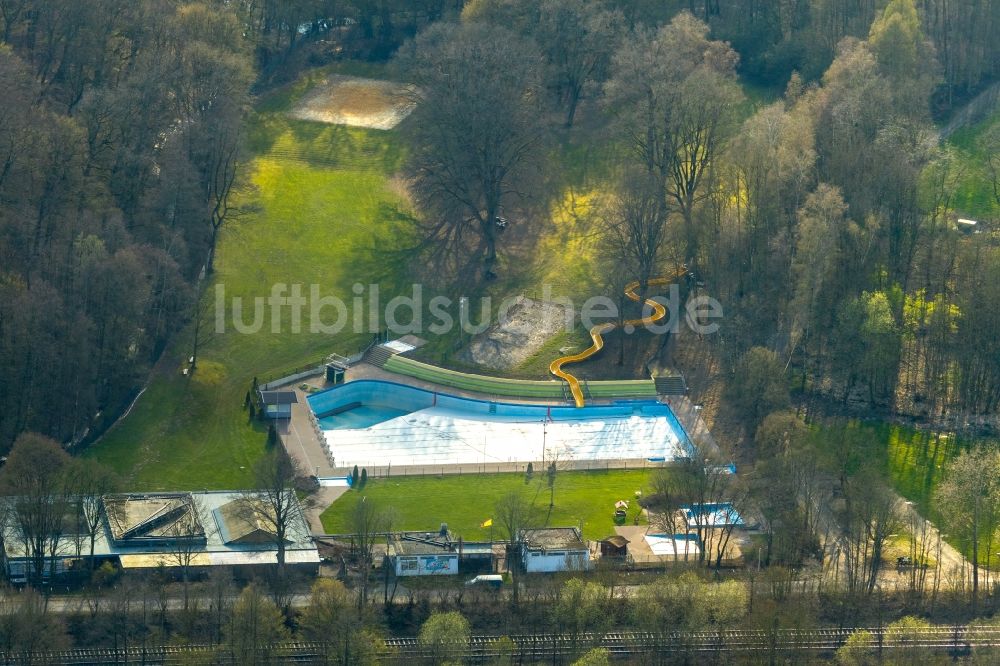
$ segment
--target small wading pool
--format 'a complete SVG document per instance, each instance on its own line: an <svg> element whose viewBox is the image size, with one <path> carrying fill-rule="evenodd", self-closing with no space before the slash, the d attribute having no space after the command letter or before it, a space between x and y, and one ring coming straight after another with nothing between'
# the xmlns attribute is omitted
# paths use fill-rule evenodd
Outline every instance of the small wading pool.
<svg viewBox="0 0 1000 666"><path fill-rule="evenodd" d="M690 454L687 436L668 406L653 400L627 400L579 408L563 405L502 403L471 399L378 380L357 380L308 396L308 402L318 420L336 467L361 466L483 464L553 460L572 461L637 459L665 461Z"/></svg>

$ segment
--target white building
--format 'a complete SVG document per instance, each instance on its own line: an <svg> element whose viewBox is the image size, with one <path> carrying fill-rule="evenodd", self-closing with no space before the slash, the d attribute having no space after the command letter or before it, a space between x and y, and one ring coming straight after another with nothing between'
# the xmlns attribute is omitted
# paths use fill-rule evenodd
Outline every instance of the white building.
<svg viewBox="0 0 1000 666"><path fill-rule="evenodd" d="M590 568L590 552L581 535L580 530L574 527L563 527L527 530L521 530L522 560L525 570L529 573L547 573L567 571L582 571Z"/></svg>
<svg viewBox="0 0 1000 666"><path fill-rule="evenodd" d="M394 564L396 576L457 575L459 566L459 554L456 549L457 545L446 535L431 535L421 536L404 534L392 539L389 548L389 555Z"/></svg>

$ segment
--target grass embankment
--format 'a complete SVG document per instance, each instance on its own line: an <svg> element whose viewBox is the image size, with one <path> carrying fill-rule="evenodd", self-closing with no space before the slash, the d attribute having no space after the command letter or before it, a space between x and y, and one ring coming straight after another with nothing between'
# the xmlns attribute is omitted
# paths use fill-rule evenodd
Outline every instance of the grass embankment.
<svg viewBox="0 0 1000 666"><path fill-rule="evenodd" d="M499 538L500 525L496 518L494 508L498 500L512 491L522 492L534 508L534 524L538 526L580 526L586 539L600 539L613 533L614 503L625 499L630 505L627 519L630 525L638 510L634 491L648 491L649 470L612 470L607 471L558 471L555 482L554 507L549 511L549 490L544 472L536 471L528 482L524 474L449 475L425 477L397 477L370 480L362 490L350 490L326 510L321 517L326 533L352 533L351 518L354 508L363 496L394 513L393 529L437 531L443 521L453 531L467 540L488 539L491 530L479 526L489 518L494 518L494 537Z"/></svg>
<svg viewBox="0 0 1000 666"><path fill-rule="evenodd" d="M309 85L309 79L262 101L252 119L249 134L251 186L239 194L238 205L247 212L223 228L216 266L201 307L208 332L199 356L198 369L189 380L180 374L193 338L192 328L179 335L130 415L87 452L113 467L127 479L130 490L244 487L249 481L249 469L264 449L264 427L250 423L241 405L254 376L274 375L334 351L353 351L362 341L348 326L338 335L309 333L309 310L304 308L301 333L291 333L289 309L285 307L279 333L272 333L269 313L259 334L241 334L233 331L231 307L225 334L213 333L215 285L224 285L227 298L243 297L245 322L251 322L253 297L267 297L274 283L301 284L305 296L314 282L326 294L350 295L352 283L382 282L382 292L392 294L397 279L390 262L382 260L376 248L390 246L401 231L396 210L399 200L386 185L401 162L401 149L395 132L369 131L288 119L284 113ZM334 316L329 307L323 314L328 323Z"/></svg>

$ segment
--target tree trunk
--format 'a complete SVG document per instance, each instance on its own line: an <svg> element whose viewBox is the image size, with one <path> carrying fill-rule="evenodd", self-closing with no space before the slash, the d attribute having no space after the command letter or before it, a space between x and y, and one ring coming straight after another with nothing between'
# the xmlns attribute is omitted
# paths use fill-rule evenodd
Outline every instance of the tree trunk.
<svg viewBox="0 0 1000 666"><path fill-rule="evenodd" d="M565 128L569 129L573 126L581 92L580 91L580 86L576 85L577 86L571 86L568 95L568 107L565 122Z"/></svg>
<svg viewBox="0 0 1000 666"><path fill-rule="evenodd" d="M219 227L213 223L211 232L210 241L207 258L205 269L206 275L211 275L214 271L214 261Z"/></svg>
<svg viewBox="0 0 1000 666"><path fill-rule="evenodd" d="M693 269L697 269L697 262L698 244L696 231L693 218L693 202L689 197L682 209L682 214L684 222L685 232L686 254L686 260L689 266Z"/></svg>
<svg viewBox="0 0 1000 666"><path fill-rule="evenodd" d="M978 596L979 570L978 554L979 546L979 531L978 527L979 519L979 501L977 497L974 507L972 519L972 548L971 561L973 573L972 604L974 610L977 606Z"/></svg>
<svg viewBox="0 0 1000 666"><path fill-rule="evenodd" d="M486 246L486 252L483 265L483 277L490 280L493 276L493 269L495 265L497 257L496 246L496 214L495 207L489 207L487 210L487 220L482 224L483 234L483 241Z"/></svg>

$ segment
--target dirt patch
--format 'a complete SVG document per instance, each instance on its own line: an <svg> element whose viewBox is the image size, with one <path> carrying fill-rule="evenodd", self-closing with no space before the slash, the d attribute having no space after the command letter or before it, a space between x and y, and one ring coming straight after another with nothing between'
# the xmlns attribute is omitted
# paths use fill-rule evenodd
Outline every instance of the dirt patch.
<svg viewBox="0 0 1000 666"><path fill-rule="evenodd" d="M392 129L413 110L413 86L393 82L338 75L330 75L306 94L290 112L291 116L298 119L384 130Z"/></svg>
<svg viewBox="0 0 1000 666"><path fill-rule="evenodd" d="M517 298L499 322L486 331L475 336L472 340L457 356L461 362L498 370L508 370L521 364L536 352L552 337L566 328L567 309L561 304L530 299L522 296Z"/></svg>

